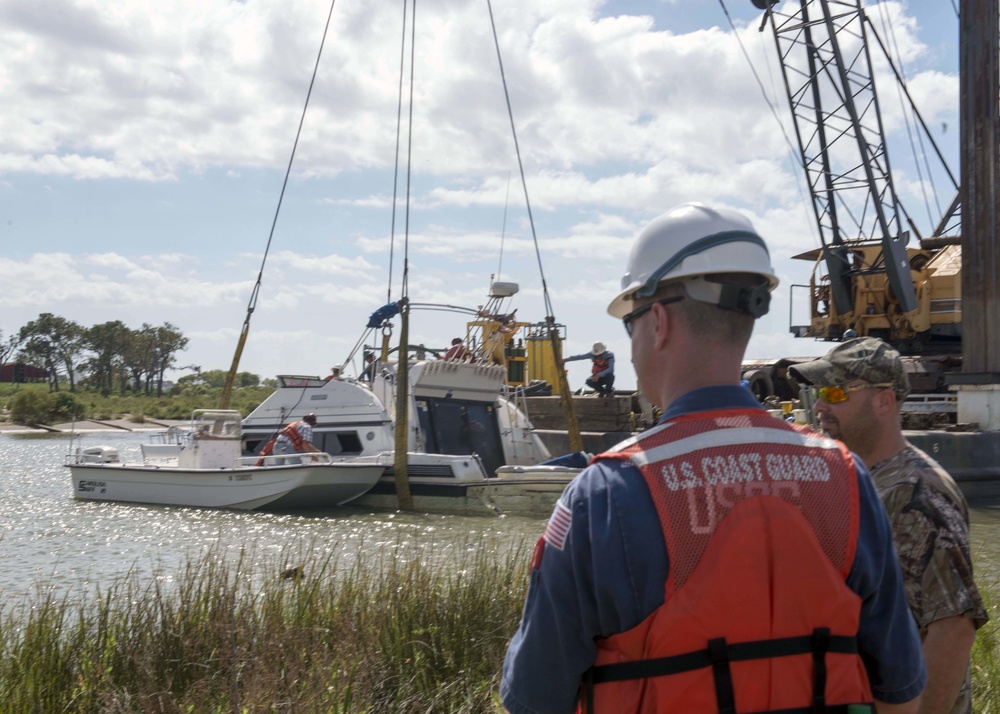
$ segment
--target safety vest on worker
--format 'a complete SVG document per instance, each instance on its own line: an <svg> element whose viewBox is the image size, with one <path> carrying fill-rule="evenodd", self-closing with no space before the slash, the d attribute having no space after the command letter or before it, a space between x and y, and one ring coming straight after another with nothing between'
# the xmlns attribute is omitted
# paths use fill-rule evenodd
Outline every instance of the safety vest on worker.
<svg viewBox="0 0 1000 714"><path fill-rule="evenodd" d="M684 415L631 439L595 458L628 460L638 467L648 486L659 516L670 565L662 605L634 629L599 640L597 657L582 686L579 711L600 713L825 711L847 712L847 706L873 702L867 675L856 645L862 599L845 584L855 556L859 524L858 483L853 458L842 444L774 418L759 409L729 409Z"/></svg>
<svg viewBox="0 0 1000 714"><path fill-rule="evenodd" d="M299 452L303 450L303 440L298 428L299 425L304 423L300 421L291 423L282 428L279 433L279 440L282 436L290 441L295 451Z"/></svg>
<svg viewBox="0 0 1000 714"><path fill-rule="evenodd" d="M261 449L258 454L260 457L256 463L258 467L263 466L265 462L264 458L271 455L275 446L283 435L292 445L295 451L299 452L303 451L303 439L298 429L298 425L304 422L300 422L289 423L278 432L278 436L268 441Z"/></svg>
<svg viewBox="0 0 1000 714"><path fill-rule="evenodd" d="M592 365L592 377L595 377L610 366L610 359L601 359L606 355L610 355L613 359L613 355L606 351L602 353L601 357L594 357Z"/></svg>

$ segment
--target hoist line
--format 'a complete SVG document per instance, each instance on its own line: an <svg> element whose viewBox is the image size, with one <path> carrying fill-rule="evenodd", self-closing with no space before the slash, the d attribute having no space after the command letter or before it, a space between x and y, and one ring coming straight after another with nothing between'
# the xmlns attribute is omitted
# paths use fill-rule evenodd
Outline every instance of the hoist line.
<svg viewBox="0 0 1000 714"><path fill-rule="evenodd" d="M762 97L770 110L780 130L790 154L790 157L797 170L799 162L795 159L799 152L792 143L778 114L775 106L768 95L766 88L753 63L740 37L734 22L723 0L718 0L735 38L757 84ZM796 182L797 188L803 201L803 206L807 203L804 195L798 170L792 172ZM813 231L813 236L822 245L822 237L816 235L816 228L812 221L807 221ZM765 23L770 11L765 10Z"/></svg>
<svg viewBox="0 0 1000 714"><path fill-rule="evenodd" d="M510 180L510 171L508 171L508 175L503 216L501 236L500 253L497 272L496 279L500 280L502 272L502 265L506 228L507 217L509 202Z"/></svg>
<svg viewBox="0 0 1000 714"><path fill-rule="evenodd" d="M409 267L408 260L412 174L413 115L415 71L415 50L416 0L412 0L411 22L410 71L408 121L407 171L406 176L406 192L405 217L403 274L401 284L401 298L405 300L408 298L408 275Z"/></svg>
<svg viewBox="0 0 1000 714"><path fill-rule="evenodd" d="M290 156L262 260L256 281L251 293L246 315L229 373L220 398L220 408L228 408L232 390L242 353L248 336L250 320L255 308L262 284L263 274L289 178L318 71L336 0L331 0L330 7L322 36L313 71Z"/></svg>
<svg viewBox="0 0 1000 714"><path fill-rule="evenodd" d="M491 25L498 62L518 164L542 287L548 334L551 345L553 361L556 368L559 391L571 451L584 451L582 436L574 410L562 357L562 346L551 300L547 287L528 191L523 165L501 53L491 0L487 0Z"/></svg>
<svg viewBox="0 0 1000 714"><path fill-rule="evenodd" d="M397 123L392 208L391 216L389 269L387 293L387 303L392 302L391 294L394 258L396 211L398 196L399 157L401 128L401 116L403 97L403 82L405 74L405 48L407 0L403 0L403 11L400 64L397 112Z"/></svg>
<svg viewBox="0 0 1000 714"><path fill-rule="evenodd" d="M546 318L553 318L554 314L544 272L526 181L516 130L506 78L502 60L491 0L487 0L490 19L505 97L512 133L525 199L527 212L539 270L546 313Z"/></svg>
<svg viewBox="0 0 1000 714"><path fill-rule="evenodd" d="M930 225L935 225L924 179L924 168L927 172L927 181L930 185L937 211L941 213L940 201L927 158L920 132L915 133L919 145L919 153L914 141L914 128L912 124L910 115L903 100L903 94L900 85L906 81L906 74L895 31L888 19L884 4L879 4L879 15L882 26L882 31L887 34L899 65L899 72L902 79L896 85L896 94L902 114L913 161L915 167L927 217ZM878 40L878 34L869 18L868 23L872 26L872 31ZM924 167L921 167L920 156L924 158Z"/></svg>

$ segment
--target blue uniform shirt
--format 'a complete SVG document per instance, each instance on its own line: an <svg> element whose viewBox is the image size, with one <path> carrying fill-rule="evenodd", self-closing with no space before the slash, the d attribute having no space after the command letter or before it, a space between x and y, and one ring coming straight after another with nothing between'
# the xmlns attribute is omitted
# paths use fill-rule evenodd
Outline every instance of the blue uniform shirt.
<svg viewBox="0 0 1000 714"><path fill-rule="evenodd" d="M656 510L640 471L625 461L601 461L587 468L567 486L549 524L542 552L536 549L523 616L506 654L500 690L504 706L514 714L573 712L581 677L596 659L595 639L621 633L638 625L662 604L669 563ZM927 680L920 640L907 603L888 520L866 468L858 459L860 527L857 552L846 584L863 599L858 641L875 699L888 703L902 703L917 697ZM681 397L669 406L660 422L691 412L725 408L761 408L751 393L738 385L700 388Z"/></svg>

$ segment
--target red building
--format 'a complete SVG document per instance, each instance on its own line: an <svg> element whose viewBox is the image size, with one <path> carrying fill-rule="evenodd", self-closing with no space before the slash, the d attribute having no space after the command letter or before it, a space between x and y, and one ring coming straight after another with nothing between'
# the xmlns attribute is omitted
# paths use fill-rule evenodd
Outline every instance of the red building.
<svg viewBox="0 0 1000 714"><path fill-rule="evenodd" d="M49 375L48 370L40 368L20 362L13 362L0 365L0 382L36 382L48 380Z"/></svg>

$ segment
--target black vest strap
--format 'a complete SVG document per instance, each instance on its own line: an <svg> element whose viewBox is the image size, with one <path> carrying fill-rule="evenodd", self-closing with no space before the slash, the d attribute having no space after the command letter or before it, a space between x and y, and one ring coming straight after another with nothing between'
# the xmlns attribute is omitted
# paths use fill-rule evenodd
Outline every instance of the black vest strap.
<svg viewBox="0 0 1000 714"><path fill-rule="evenodd" d="M648 678L681 673L713 665L709 649L705 649L667 657L595 666L587 673L594 684L606 682ZM728 658L730 662L758 659L766 659L813 653L813 634L803 636L727 644ZM843 654L857 654L857 642L854 636L829 635L828 652Z"/></svg>
<svg viewBox="0 0 1000 714"><path fill-rule="evenodd" d="M729 661L729 652L725 638L709 639L708 646L709 655L711 660L719 714L736 714L734 686Z"/></svg>
<svg viewBox="0 0 1000 714"><path fill-rule="evenodd" d="M711 667L720 714L736 714L735 692L731 668L733 662L807 654L812 654L813 666L813 687L811 706L777 711L769 714L856 714L863 711L872 711L870 705L860 704L827 706L825 696L827 677L826 653L858 654L857 641L854 636L831 635L829 628L816 628L811 635L728 644L724 637L708 640L708 648L668 657L594 666L585 674L581 694L586 711L590 714L594 713L593 686L601 683L658 677Z"/></svg>
<svg viewBox="0 0 1000 714"><path fill-rule="evenodd" d="M814 630L812 638L813 642L812 652L813 656L813 701L811 711L817 714L825 714L827 710L825 696L827 675L826 656L829 649L831 634L829 628L818 628Z"/></svg>

